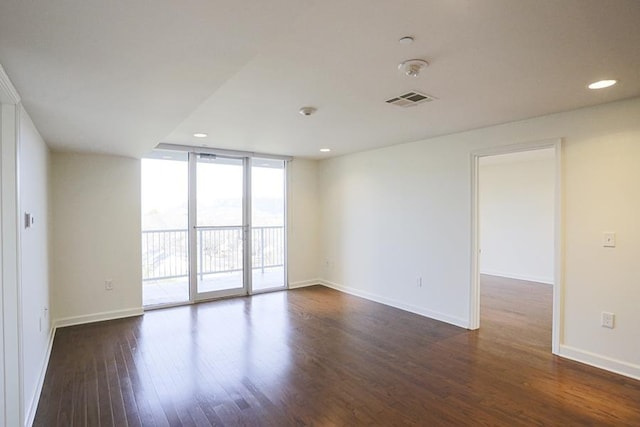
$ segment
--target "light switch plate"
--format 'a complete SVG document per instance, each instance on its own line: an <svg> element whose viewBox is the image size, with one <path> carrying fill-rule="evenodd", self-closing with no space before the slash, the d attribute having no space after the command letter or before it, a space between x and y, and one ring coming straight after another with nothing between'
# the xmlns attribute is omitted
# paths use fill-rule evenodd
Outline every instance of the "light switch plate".
<svg viewBox="0 0 640 427"><path fill-rule="evenodd" d="M616 246L616 236L614 232L606 232L604 233L603 234L603 246L606 247L612 247L612 248Z"/></svg>

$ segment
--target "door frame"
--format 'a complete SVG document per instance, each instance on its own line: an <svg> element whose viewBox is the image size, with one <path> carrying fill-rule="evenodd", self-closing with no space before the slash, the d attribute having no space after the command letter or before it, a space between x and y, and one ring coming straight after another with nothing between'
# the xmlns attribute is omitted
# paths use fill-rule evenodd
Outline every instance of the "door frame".
<svg viewBox="0 0 640 427"><path fill-rule="evenodd" d="M189 257L189 298L186 302L162 304L144 308L146 310L191 304L203 301L227 297L264 293L289 289L288 282L288 186L289 172L288 163L293 160L292 156L277 155L264 153L213 148L206 146L199 146L165 143L159 143L154 150L163 150L183 152L188 153L188 165L189 183L196 182L196 168L191 166L192 158L202 153L228 158L242 158L246 165L244 169L244 192L248 194L243 213L245 226L243 250L250 256L244 256L243 267L245 269L244 292L240 293L233 292L228 295L221 294L196 298L196 285L192 278L191 271L197 272L197 257ZM280 287L261 290L254 292L252 288L251 241L249 234L251 230L246 221L251 219L251 162L253 158L280 160L284 161L284 238L284 285ZM193 227L196 223L196 214L195 209L191 208L191 199L195 200L196 187L189 184L188 195L189 199L188 226L189 246L188 251L192 251L191 246L196 242L193 236Z"/></svg>
<svg viewBox="0 0 640 427"><path fill-rule="evenodd" d="M479 163L481 158L495 155L515 153L550 148L554 148L555 166L554 211L554 272L552 322L552 353L558 355L563 337L563 291L564 287L562 263L564 251L562 235L562 202L563 198L562 165L562 142L560 138L528 142L509 145L491 147L471 152L471 201L472 213L470 302L469 309L469 329L474 330L480 328L480 283L479 258L480 254L479 197Z"/></svg>
<svg viewBox="0 0 640 427"><path fill-rule="evenodd" d="M251 227L251 188L250 181L251 177L250 158L246 157L216 155L216 158L242 160L243 176L242 201L242 222L240 226L242 230L242 244L243 258L242 287L208 292L198 292L198 248L197 233L198 229L197 216L197 163L199 152L191 150L188 154L189 191L188 200L188 224L189 266L189 302L197 302L215 299L251 294L251 241L250 237Z"/></svg>
<svg viewBox="0 0 640 427"><path fill-rule="evenodd" d="M22 111L21 98L0 64L0 237L0 363L0 425L24 425L30 415L26 413L24 401L21 297L21 257L20 234L21 225L19 183L19 161L20 151L19 136L20 128L19 124ZM7 393L8 389L15 391Z"/></svg>

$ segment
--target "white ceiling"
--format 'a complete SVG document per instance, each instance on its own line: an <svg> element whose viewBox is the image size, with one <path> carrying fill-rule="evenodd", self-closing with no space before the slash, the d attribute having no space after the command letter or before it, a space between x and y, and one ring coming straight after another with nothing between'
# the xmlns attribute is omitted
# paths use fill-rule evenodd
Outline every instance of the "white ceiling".
<svg viewBox="0 0 640 427"><path fill-rule="evenodd" d="M169 0L89 0L47 1L1 0L0 5L0 59L43 137L53 149L109 153L139 157L161 142L207 145L211 147L320 158L319 147L330 147L334 155L401 143L640 95L640 0L396 0L323 0L192 0L186 3ZM410 90L418 90L440 99L407 109L385 104L385 100ZM427 59L431 65L417 79L403 76L396 64L411 58ZM604 78L620 79L619 85L598 91L586 90L586 83ZM318 113L307 118L297 114L300 106L316 106ZM405 34L416 37L412 45L401 45L396 41ZM194 139L193 132L208 132L206 139Z"/></svg>

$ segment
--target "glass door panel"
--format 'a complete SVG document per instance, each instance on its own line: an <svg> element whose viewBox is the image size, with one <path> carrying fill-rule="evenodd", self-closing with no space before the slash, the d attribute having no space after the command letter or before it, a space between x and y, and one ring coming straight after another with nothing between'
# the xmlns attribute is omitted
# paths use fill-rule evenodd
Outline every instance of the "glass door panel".
<svg viewBox="0 0 640 427"><path fill-rule="evenodd" d="M196 157L195 164L195 191L196 209L194 233L196 265L195 284L195 299L201 299L241 294L245 293L244 263L245 202L245 176L243 159L226 158L205 154L192 154Z"/></svg>
<svg viewBox="0 0 640 427"><path fill-rule="evenodd" d="M141 162L141 201L143 298L144 307L179 303L189 301L188 217L188 160L187 153L171 151L155 151Z"/></svg>
<svg viewBox="0 0 640 427"><path fill-rule="evenodd" d="M252 292L286 287L285 255L286 249L285 218L285 161L279 160L253 158L251 162L251 252Z"/></svg>

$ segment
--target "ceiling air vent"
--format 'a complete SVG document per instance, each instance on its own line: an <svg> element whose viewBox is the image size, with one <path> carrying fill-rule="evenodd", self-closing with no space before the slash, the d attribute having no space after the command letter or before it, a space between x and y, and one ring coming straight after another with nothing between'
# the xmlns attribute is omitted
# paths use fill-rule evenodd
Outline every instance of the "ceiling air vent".
<svg viewBox="0 0 640 427"><path fill-rule="evenodd" d="M406 108L427 102L430 102L436 99L435 97L414 91L413 92L409 92L399 96L386 100L387 103Z"/></svg>

